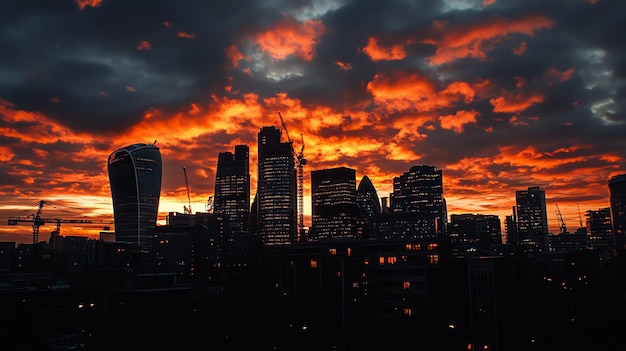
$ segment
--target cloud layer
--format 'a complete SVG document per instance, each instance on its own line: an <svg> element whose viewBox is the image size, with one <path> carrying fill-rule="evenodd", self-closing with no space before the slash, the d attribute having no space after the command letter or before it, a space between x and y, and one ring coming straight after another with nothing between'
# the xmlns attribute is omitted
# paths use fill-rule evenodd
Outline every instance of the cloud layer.
<svg viewBox="0 0 626 351"><path fill-rule="evenodd" d="M51 1L0 2L0 148L0 213L3 217L16 215L40 199L56 200L78 207L93 216L112 216L106 164L108 153L134 142L158 143L165 161L161 212L180 211L187 200L182 168L186 165L194 208L200 211L213 192L217 154L242 143L250 145L253 186L255 192L257 134L262 126L282 126L277 112L281 112L296 147L306 144L305 184L311 170L340 166L355 168L359 179L367 174L383 198L392 191L393 178L422 163L442 169L449 213L473 213L510 215L516 191L539 185L546 191L550 229L558 231L555 203L571 229L578 226L586 210L609 207L607 181L613 175L626 173L625 83L626 59L622 36L626 29L625 5L615 0L520 1L452 0L423 2L358 0L247 1L207 2L82 0ZM29 226L1 227L0 240L29 242Z"/></svg>

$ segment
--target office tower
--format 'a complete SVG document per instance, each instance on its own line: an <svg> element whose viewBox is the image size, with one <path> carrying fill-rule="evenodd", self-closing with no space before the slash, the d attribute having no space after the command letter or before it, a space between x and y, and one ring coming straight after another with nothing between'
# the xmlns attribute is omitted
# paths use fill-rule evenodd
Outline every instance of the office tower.
<svg viewBox="0 0 626 351"><path fill-rule="evenodd" d="M462 252L485 255L494 254L498 252L502 244L500 218L496 215L466 214L452 214L450 217L450 222L448 226L448 234L452 244Z"/></svg>
<svg viewBox="0 0 626 351"><path fill-rule="evenodd" d="M626 246L626 233L625 235L626 227L626 174L622 174L611 177L608 183L609 189L610 205L614 244L617 250L623 250Z"/></svg>
<svg viewBox="0 0 626 351"><path fill-rule="evenodd" d="M369 238L372 231L371 224L371 220L372 216L379 215L382 213L381 204L376 190L370 179L367 175L364 175L358 185L356 194L356 198L359 215L357 222L357 237L366 239Z"/></svg>
<svg viewBox="0 0 626 351"><path fill-rule="evenodd" d="M356 237L356 229L358 214L356 188L356 170L345 167L334 168L312 171L311 176L312 218L312 226L309 233L311 239L348 238L352 238Z"/></svg>
<svg viewBox="0 0 626 351"><path fill-rule="evenodd" d="M393 184L393 192L390 197L390 207L389 212L397 214L406 214L406 219L408 228L418 225L417 232L411 236L424 237L435 237L446 234L447 216L447 212L445 200L443 194L443 183L442 172L433 166L422 165L420 166L413 166L409 171L398 177L394 177Z"/></svg>
<svg viewBox="0 0 626 351"><path fill-rule="evenodd" d="M290 244L296 240L297 234L296 220L297 214L297 190L295 162L291 142L281 142L281 131L274 127L263 127L258 134L258 174L256 201L257 211L257 220L256 227L262 243L267 246L274 246Z"/></svg>
<svg viewBox="0 0 626 351"><path fill-rule="evenodd" d="M601 208L597 210L590 210L586 211L586 227L591 249L601 253L612 253L615 249L612 232L611 210L609 206L605 208Z"/></svg>
<svg viewBox="0 0 626 351"><path fill-rule="evenodd" d="M547 240L548 232L548 223L546 206L545 191L540 189L540 187L529 187L525 190L520 190L516 191L516 201L515 214L517 230L517 246L524 252L530 252L543 251L548 249L548 244Z"/></svg>
<svg viewBox="0 0 626 351"><path fill-rule="evenodd" d="M218 155L215 185L213 208L213 213L224 216L233 238L249 234L250 202L250 183L249 160L249 147L246 145L236 145L234 152L220 152Z"/></svg>
<svg viewBox="0 0 626 351"><path fill-rule="evenodd" d="M108 172L113 204L116 241L131 243L146 247L150 244L149 240L156 225L160 196L162 176L162 162L159 148L153 144L136 143L119 149L111 153L108 158Z"/></svg>

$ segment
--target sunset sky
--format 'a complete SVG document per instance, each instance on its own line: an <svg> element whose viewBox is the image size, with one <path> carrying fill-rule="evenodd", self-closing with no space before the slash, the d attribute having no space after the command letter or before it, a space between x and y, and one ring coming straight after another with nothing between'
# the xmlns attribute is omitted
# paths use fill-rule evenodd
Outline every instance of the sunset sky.
<svg viewBox="0 0 626 351"><path fill-rule="evenodd" d="M183 167L187 170L192 210L203 212L213 192L218 153L242 144L250 145L251 194L256 192L257 134L264 125L281 128L280 111L297 151L305 144L305 215L310 215L310 171L342 166L356 169L357 181L367 174L382 198L392 191L393 179L416 165L432 165L442 170L448 213L496 214L503 223L515 202L515 191L538 185L546 192L550 230L558 233L557 206L571 232L577 229L587 210L609 207L607 182L611 176L626 173L626 40L626 2L615 0L446 0L442 1L372 0L224 1L0 0L0 241L33 242L31 225L7 226L7 217L33 214L40 199L60 205L44 208L42 218L77 218L60 209L70 208L87 217L113 219L106 160L112 151L133 143L157 143L164 159L159 224L170 211L182 212L188 202ZM62 225L61 235L87 235L96 238L102 226ZM41 227L40 240L47 240L54 224Z"/></svg>

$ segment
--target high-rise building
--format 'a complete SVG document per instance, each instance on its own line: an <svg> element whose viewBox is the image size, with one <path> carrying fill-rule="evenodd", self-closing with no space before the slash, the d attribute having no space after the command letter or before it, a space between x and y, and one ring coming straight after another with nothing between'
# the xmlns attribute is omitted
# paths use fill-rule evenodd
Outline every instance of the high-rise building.
<svg viewBox="0 0 626 351"><path fill-rule="evenodd" d="M442 171L433 166L422 165L420 166L413 166L409 171L398 177L394 177L393 184L393 192L390 197L390 212L398 214L408 214L420 222L420 227L418 237L435 237L446 234L447 218L447 212L445 199L443 195L443 184ZM408 223L407 226L414 226L415 223Z"/></svg>
<svg viewBox="0 0 626 351"><path fill-rule="evenodd" d="M597 210L587 210L586 215L586 230L589 240L591 249L600 253L601 254L612 254L615 248L613 238L610 206L605 208L601 208Z"/></svg>
<svg viewBox="0 0 626 351"><path fill-rule="evenodd" d="M250 202L250 183L249 160L249 147L246 145L236 145L234 152L220 152L218 155L213 207L213 213L224 216L231 235L235 238L249 234Z"/></svg>
<svg viewBox="0 0 626 351"><path fill-rule="evenodd" d="M608 184L609 189L610 207L613 232L613 238L615 247L619 250L626 248L626 174L620 174L610 178Z"/></svg>
<svg viewBox="0 0 626 351"><path fill-rule="evenodd" d="M312 227L309 233L311 239L346 238L352 238L356 237L356 230L358 214L356 188L356 170L345 167L338 167L336 168L324 169L311 172L312 221Z"/></svg>
<svg viewBox="0 0 626 351"><path fill-rule="evenodd" d="M516 246L525 252L531 252L544 251L548 249L548 224L546 204L545 191L537 187L529 187L525 190L520 190L516 191L516 204L514 217L516 218L517 236L517 241Z"/></svg>
<svg viewBox="0 0 626 351"><path fill-rule="evenodd" d="M359 214L357 224L357 237L365 239L369 238L372 232L371 223L372 216L380 215L382 213L381 204L376 189L368 176L364 175L358 185L356 194L356 198Z"/></svg>
<svg viewBox="0 0 626 351"><path fill-rule="evenodd" d="M452 214L450 217L450 222L448 226L448 233L451 242L461 253L466 254L484 255L495 254L502 249L501 223L498 215L468 214Z"/></svg>
<svg viewBox="0 0 626 351"><path fill-rule="evenodd" d="M156 226L162 178L162 161L159 148L153 144L136 143L119 149L111 153L108 158L108 173L113 205L116 241L132 243L142 246L149 246L152 231Z"/></svg>
<svg viewBox="0 0 626 351"><path fill-rule="evenodd" d="M263 244L267 246L274 246L290 244L297 239L297 190L295 161L291 142L281 142L281 130L274 127L262 127L258 135L258 173L256 200L256 230Z"/></svg>

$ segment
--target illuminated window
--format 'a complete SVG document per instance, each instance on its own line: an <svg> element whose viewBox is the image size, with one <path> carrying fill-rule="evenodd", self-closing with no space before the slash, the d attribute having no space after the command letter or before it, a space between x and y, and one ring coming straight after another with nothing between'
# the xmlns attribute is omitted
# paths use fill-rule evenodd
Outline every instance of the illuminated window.
<svg viewBox="0 0 626 351"><path fill-rule="evenodd" d="M395 264L397 259L395 256L393 257L387 257L387 263L390 264Z"/></svg>
<svg viewBox="0 0 626 351"><path fill-rule="evenodd" d="M412 309L408 308L404 308L403 311L404 315L411 316L412 314Z"/></svg>
<svg viewBox="0 0 626 351"><path fill-rule="evenodd" d="M404 283L403 281L403 289L410 289L411 283L409 281L405 281Z"/></svg>
<svg viewBox="0 0 626 351"><path fill-rule="evenodd" d="M437 248L437 243L430 243L428 246L428 250L430 251L438 249Z"/></svg>
<svg viewBox="0 0 626 351"><path fill-rule="evenodd" d="M331 255L336 255L337 253L337 252L336 248L331 248L329 251Z"/></svg>
<svg viewBox="0 0 626 351"><path fill-rule="evenodd" d="M438 255L428 255L429 261L432 264L437 264L438 262Z"/></svg>
<svg viewBox="0 0 626 351"><path fill-rule="evenodd" d="M351 248L347 248L347 256L351 256Z"/></svg>
<svg viewBox="0 0 626 351"><path fill-rule="evenodd" d="M380 258L379 256L379 265L384 265L385 263L385 258L381 256Z"/></svg>
<svg viewBox="0 0 626 351"><path fill-rule="evenodd" d="M317 268L318 264L317 261L312 259L310 262L310 267L313 268Z"/></svg>
<svg viewBox="0 0 626 351"><path fill-rule="evenodd" d="M408 244L406 244L405 249L409 251L417 251L421 250L421 246L420 244L410 243Z"/></svg>

